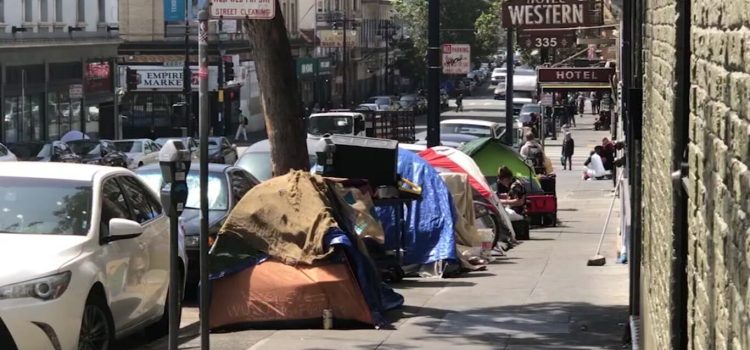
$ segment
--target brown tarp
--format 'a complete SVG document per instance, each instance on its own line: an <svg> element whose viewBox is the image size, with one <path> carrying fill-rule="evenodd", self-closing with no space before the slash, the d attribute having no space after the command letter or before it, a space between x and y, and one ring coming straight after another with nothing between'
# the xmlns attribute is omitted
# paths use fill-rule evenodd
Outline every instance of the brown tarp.
<svg viewBox="0 0 750 350"><path fill-rule="evenodd" d="M264 322L283 321L299 321L320 320L322 326L323 309L331 309L335 320L358 321L372 325L373 319L355 278L346 262L313 266L302 265L292 266L284 264L278 261L270 260L213 282L212 286L209 328L214 329L236 325L260 324Z"/></svg>
<svg viewBox="0 0 750 350"><path fill-rule="evenodd" d="M286 175L273 178L260 184L249 191L232 211L219 233L221 240L221 235L236 235L253 247L287 264L305 263L309 264L327 257L331 252L324 250L323 243L324 234L330 229L338 226L331 211L330 201L327 196L328 186L322 177L301 171L293 171Z"/></svg>
<svg viewBox="0 0 750 350"><path fill-rule="evenodd" d="M474 265L469 262L478 259L481 257L474 253L477 247L481 247L482 242L482 238L475 226L475 217L473 203L473 195L472 188L467 175L462 173L441 173L440 175L452 196L457 215L454 221L454 227L457 249L460 253L460 257L462 267L472 270L478 270L484 268L484 265Z"/></svg>

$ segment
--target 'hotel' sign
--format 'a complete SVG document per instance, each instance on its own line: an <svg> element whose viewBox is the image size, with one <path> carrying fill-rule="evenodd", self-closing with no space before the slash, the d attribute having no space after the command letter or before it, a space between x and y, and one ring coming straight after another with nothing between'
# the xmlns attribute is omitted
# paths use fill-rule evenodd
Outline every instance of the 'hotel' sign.
<svg viewBox="0 0 750 350"><path fill-rule="evenodd" d="M606 83L610 82L611 78L615 73L615 68L595 67L587 67L579 68L569 67L541 68L538 68L538 83L559 83L563 82L576 83Z"/></svg>

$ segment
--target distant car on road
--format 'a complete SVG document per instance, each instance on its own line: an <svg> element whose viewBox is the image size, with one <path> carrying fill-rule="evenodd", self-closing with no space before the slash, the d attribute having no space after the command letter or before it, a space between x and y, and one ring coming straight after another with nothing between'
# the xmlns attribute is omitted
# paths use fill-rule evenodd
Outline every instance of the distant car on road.
<svg viewBox="0 0 750 350"><path fill-rule="evenodd" d="M161 146L149 139L132 139L130 140L119 140L112 142L118 150L126 154L128 158L128 168L133 169L149 164L159 163L158 157Z"/></svg>
<svg viewBox="0 0 750 350"><path fill-rule="evenodd" d="M447 133L445 134L441 133L440 138L440 145L453 148L458 148L464 144L469 142L478 138L477 136L466 134L453 134ZM415 143L415 145L427 145L427 140L422 140Z"/></svg>
<svg viewBox="0 0 750 350"><path fill-rule="evenodd" d="M15 155L15 154L8 149L2 144L0 144L0 162L18 161Z"/></svg>
<svg viewBox="0 0 750 350"><path fill-rule="evenodd" d="M267 180L273 177L271 163L270 144L268 140L262 140L248 147L238 160L235 165L247 171L255 176L258 180L263 181ZM307 144L308 154L311 170L317 162L316 149L319 139L307 139Z"/></svg>
<svg viewBox="0 0 750 350"><path fill-rule="evenodd" d="M230 143L226 137L209 137L208 142L208 159L210 163L227 164L233 164L237 161L238 157L237 149L236 145Z"/></svg>
<svg viewBox="0 0 750 350"><path fill-rule="evenodd" d="M374 96L365 100L364 104L375 104L378 106L379 110L383 110L385 111L394 109L392 108L394 102L391 96Z"/></svg>
<svg viewBox="0 0 750 350"><path fill-rule="evenodd" d="M169 240L169 222L156 195L128 169L88 165L17 162L5 164L0 168L0 211L0 308L2 314L0 341L4 349L109 349L116 338L145 329L150 338L158 338L168 334ZM180 243L180 276L185 276L186 256Z"/></svg>
<svg viewBox="0 0 750 350"><path fill-rule="evenodd" d="M198 149L199 144L194 138L190 137L180 138L182 137L166 137L162 138L157 138L154 142L160 146L158 147L163 147L166 142L170 140L179 140L183 142L185 146L191 150L192 155L194 159L198 159L199 147Z"/></svg>
<svg viewBox="0 0 750 350"><path fill-rule="evenodd" d="M23 161L54 162L71 163L81 163L81 157L75 154L69 146L65 142L59 141L53 141L49 143L37 142L24 142L8 144L7 147L15 155L18 160Z"/></svg>
<svg viewBox="0 0 750 350"><path fill-rule="evenodd" d="M98 140L100 141L85 139L87 140L79 140L68 142L68 144L72 150L76 155L80 156L83 163L107 166L123 167L128 168L128 156L123 152L119 151L111 141L105 140Z"/></svg>
<svg viewBox="0 0 750 350"><path fill-rule="evenodd" d="M416 94L407 94L400 97L399 103L402 109L415 111L419 113L424 113L427 109L427 101L423 97Z"/></svg>
<svg viewBox="0 0 750 350"><path fill-rule="evenodd" d="M253 175L238 167L224 164L209 164L208 178L209 232L213 240L231 211L245 194L260 182ZM199 179L200 163L193 162L187 176L188 192L188 198L185 205L185 209L180 217L185 231L185 246L188 264L186 283L188 288L195 288L199 280L199 246L200 224L200 184ZM159 165L154 164L142 167L136 170L136 174L154 191L159 191L163 183L162 173Z"/></svg>
<svg viewBox="0 0 750 350"><path fill-rule="evenodd" d="M362 103L364 104L360 104L353 109L356 111L369 111L367 112L375 111L379 111L381 110L379 105L372 103L373 104L367 103Z"/></svg>

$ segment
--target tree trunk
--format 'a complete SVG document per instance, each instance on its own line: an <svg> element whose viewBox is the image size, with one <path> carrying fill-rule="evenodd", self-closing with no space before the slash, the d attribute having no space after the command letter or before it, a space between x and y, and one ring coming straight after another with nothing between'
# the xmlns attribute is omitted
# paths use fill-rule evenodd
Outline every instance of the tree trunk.
<svg viewBox="0 0 750 350"><path fill-rule="evenodd" d="M261 96L262 105L268 138L270 143L272 167L274 176L284 175L293 169L304 170L310 170L306 139L306 134L303 111L298 89L296 70L282 13L278 1L275 1L275 18L271 20L243 20L245 29L249 36L250 42L253 47L253 52Z"/></svg>

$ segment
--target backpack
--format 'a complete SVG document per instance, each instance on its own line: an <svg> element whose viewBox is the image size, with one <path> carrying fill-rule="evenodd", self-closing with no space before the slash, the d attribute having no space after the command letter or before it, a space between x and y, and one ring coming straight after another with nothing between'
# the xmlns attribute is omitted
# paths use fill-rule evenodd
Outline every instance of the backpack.
<svg viewBox="0 0 750 350"><path fill-rule="evenodd" d="M532 167L533 167L536 174L541 174L545 173L544 154L540 146L535 144L529 147L528 152L526 159L527 163Z"/></svg>

